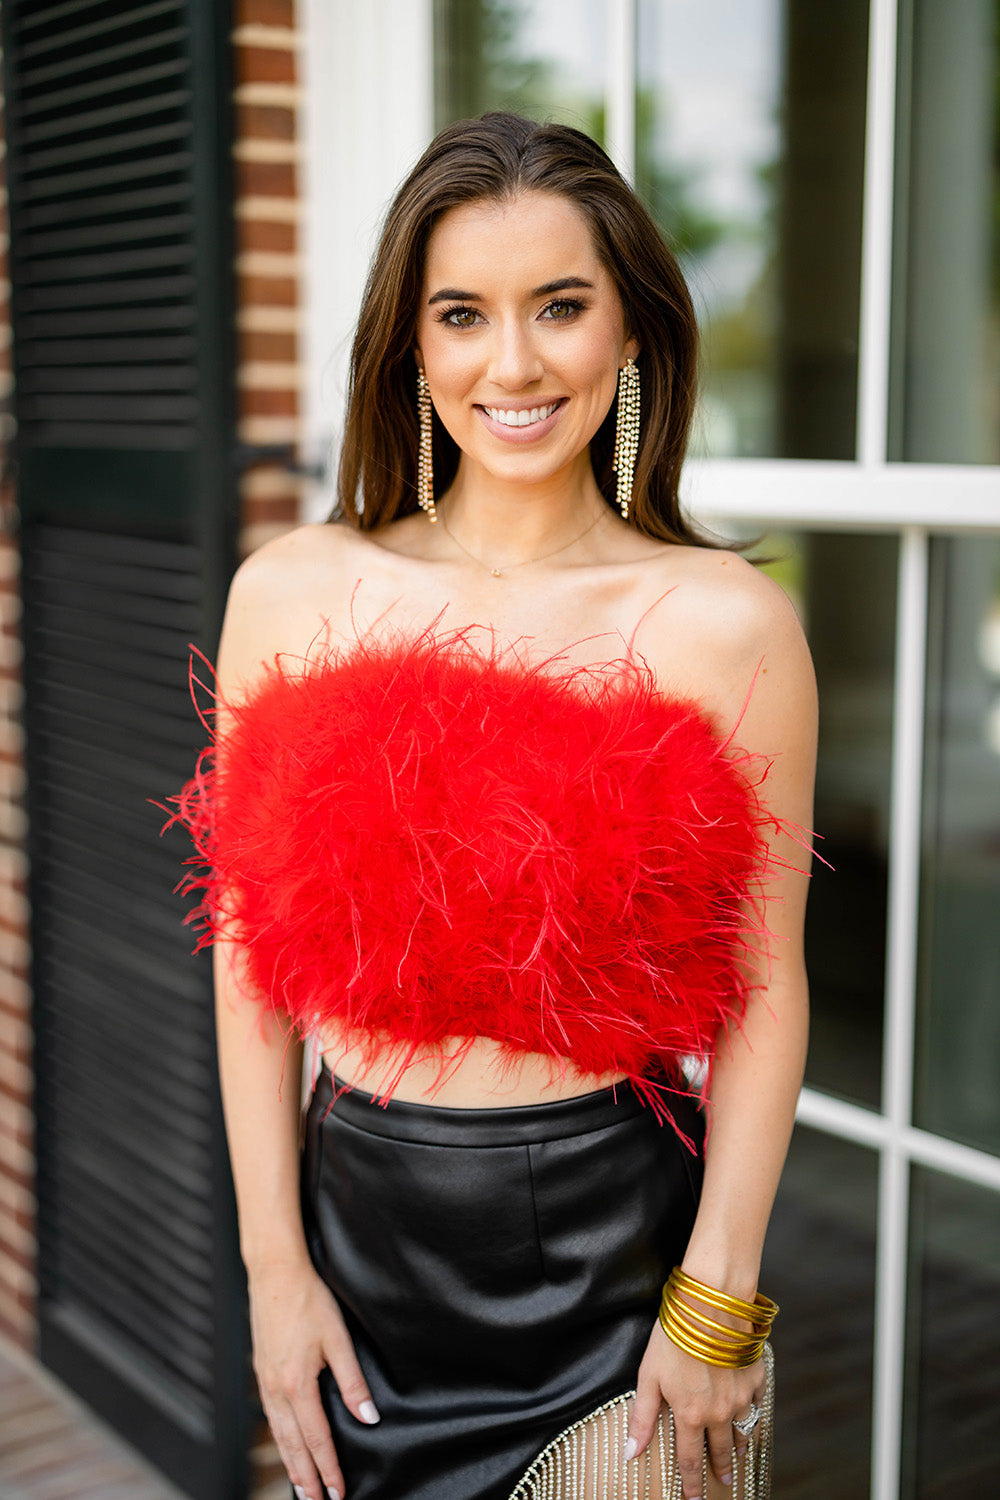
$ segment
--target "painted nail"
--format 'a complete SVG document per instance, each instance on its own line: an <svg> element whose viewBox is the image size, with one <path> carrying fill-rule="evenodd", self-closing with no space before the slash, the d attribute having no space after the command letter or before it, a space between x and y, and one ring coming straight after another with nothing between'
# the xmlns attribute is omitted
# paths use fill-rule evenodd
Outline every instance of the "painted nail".
<svg viewBox="0 0 1000 1500"><path fill-rule="evenodd" d="M380 1421L380 1416L374 1402L370 1400L366 1400L359 1405L359 1414L363 1422L369 1425L374 1425Z"/></svg>
<svg viewBox="0 0 1000 1500"><path fill-rule="evenodd" d="M635 1456L638 1450L638 1444L634 1437L629 1436L624 1449L624 1459L626 1463L632 1460Z"/></svg>
<svg viewBox="0 0 1000 1500"><path fill-rule="evenodd" d="M294 1485L293 1486L294 1493L298 1500L307 1500L305 1491L302 1486Z"/></svg>
<svg viewBox="0 0 1000 1500"><path fill-rule="evenodd" d="M335 1487L329 1486L327 1489L327 1494L330 1500L342 1500L342 1497L340 1493Z"/></svg>
<svg viewBox="0 0 1000 1500"><path fill-rule="evenodd" d="M728 1487L731 1487L732 1483L732 1472L721 1474L721 1482Z"/></svg>

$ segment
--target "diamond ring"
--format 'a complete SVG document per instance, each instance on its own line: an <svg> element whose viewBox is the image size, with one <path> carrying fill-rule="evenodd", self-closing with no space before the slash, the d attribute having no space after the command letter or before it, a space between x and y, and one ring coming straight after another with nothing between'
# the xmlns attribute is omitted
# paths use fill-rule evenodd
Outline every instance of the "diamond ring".
<svg viewBox="0 0 1000 1500"><path fill-rule="evenodd" d="M755 1403L751 1403L750 1410L745 1417L733 1420L732 1425L742 1436L749 1437L760 1420L762 1413L762 1408Z"/></svg>

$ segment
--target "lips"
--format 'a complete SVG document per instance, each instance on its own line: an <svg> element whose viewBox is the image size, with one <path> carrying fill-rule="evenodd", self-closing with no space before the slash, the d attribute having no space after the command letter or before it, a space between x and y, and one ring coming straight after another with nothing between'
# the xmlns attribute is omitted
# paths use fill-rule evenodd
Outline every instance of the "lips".
<svg viewBox="0 0 1000 1500"><path fill-rule="evenodd" d="M559 416L566 402L566 398L559 398L555 401L529 407L507 408L478 405L476 409L485 426L495 436L508 443L527 443L543 438L559 420Z"/></svg>

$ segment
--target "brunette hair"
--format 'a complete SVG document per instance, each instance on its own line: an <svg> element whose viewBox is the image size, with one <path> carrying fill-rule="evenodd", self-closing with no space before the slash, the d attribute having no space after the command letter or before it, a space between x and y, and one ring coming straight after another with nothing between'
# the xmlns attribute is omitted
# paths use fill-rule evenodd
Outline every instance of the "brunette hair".
<svg viewBox="0 0 1000 1500"><path fill-rule="evenodd" d="M361 529L372 529L417 509L416 321L429 236L438 219L452 207L480 200L509 200L530 189L567 198L587 219L599 257L610 274L623 306L626 331L640 343L641 435L635 467L631 519L638 530L661 540L706 545L681 513L677 487L695 399L698 335L690 296L677 262L650 216L601 147L579 130L557 124L539 124L511 113L495 112L450 125L435 137L400 188L388 212L367 283L352 352L349 399L338 481L338 514ZM616 481L612 467L617 400L590 444L594 476L609 506L616 505ZM458 466L459 450L435 415L433 419L433 467L437 493L449 487Z"/></svg>

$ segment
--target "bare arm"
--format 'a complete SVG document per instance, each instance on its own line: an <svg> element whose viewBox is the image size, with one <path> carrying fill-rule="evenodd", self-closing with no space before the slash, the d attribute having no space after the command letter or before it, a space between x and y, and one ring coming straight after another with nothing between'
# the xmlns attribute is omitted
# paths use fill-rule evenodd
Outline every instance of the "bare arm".
<svg viewBox="0 0 1000 1500"><path fill-rule="evenodd" d="M246 996L233 966L239 961L232 942L216 942L214 957L217 1037L221 1088L237 1200L242 1258L251 1277L269 1265L299 1266L309 1261L300 1214L297 1183L302 1043L288 1038L258 999Z"/></svg>
<svg viewBox="0 0 1000 1500"><path fill-rule="evenodd" d="M264 997L254 994L242 970L239 942L232 937L216 942L215 975L219 1067L228 1142L237 1199L241 1249L248 1277L254 1362L264 1408L288 1474L300 1495L316 1500L326 1495L344 1496L345 1484L317 1387L319 1372L328 1365L346 1406L359 1421L378 1420L337 1302L311 1264L302 1223L299 1189L299 1133L303 1045L280 1024ZM222 702L236 703L277 650L295 649L287 634L290 612L282 598L286 564L254 559L238 573L231 592L218 659L218 683ZM223 743L227 724L221 711L216 727Z"/></svg>
<svg viewBox="0 0 1000 1500"><path fill-rule="evenodd" d="M701 1203L682 1266L691 1276L749 1302L755 1295L765 1235L789 1142L804 1067L808 1026L808 995L803 953L803 934L809 854L794 837L783 831L772 838L772 853L783 866L767 891L766 924L772 935L770 962L763 962L742 1026L719 1038L710 1097L710 1126ZM765 590L762 600L763 666L737 735L740 746L772 762L763 791L766 806L786 827L811 828L817 721L814 678L806 644L789 606ZM761 1362L746 1370L723 1370L694 1359L674 1345L656 1325L641 1367L630 1432L641 1452L650 1439L661 1400L673 1407L685 1500L702 1495L702 1451L707 1441L715 1477L728 1485L734 1434L731 1424L762 1392Z"/></svg>

